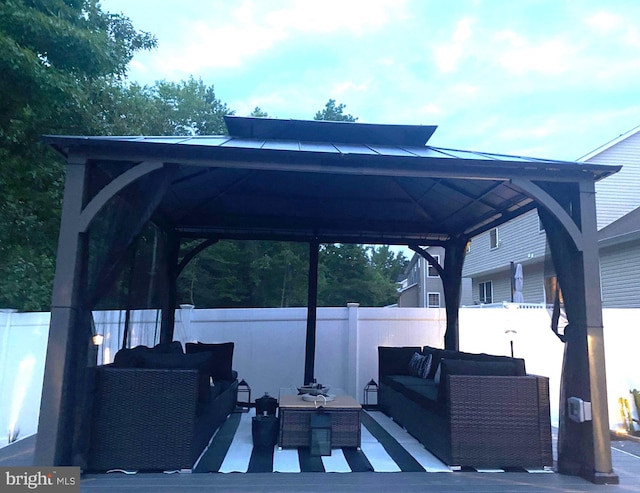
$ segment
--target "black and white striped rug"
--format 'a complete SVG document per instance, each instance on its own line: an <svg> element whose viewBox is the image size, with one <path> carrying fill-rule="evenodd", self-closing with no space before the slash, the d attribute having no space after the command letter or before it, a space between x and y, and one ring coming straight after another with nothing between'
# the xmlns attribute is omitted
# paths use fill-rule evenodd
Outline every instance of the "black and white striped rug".
<svg viewBox="0 0 640 493"><path fill-rule="evenodd" d="M203 452L192 472L248 473L265 472L296 473L301 472L331 472L340 473L373 471L378 472L452 472L452 470L427 450L419 442L387 416L377 411L363 411L362 415L361 446L360 450L350 448L332 449L331 456L310 456L308 448L288 449L253 447L251 425L255 412L232 414L214 436L208 448ZM490 470L498 472L503 470Z"/></svg>

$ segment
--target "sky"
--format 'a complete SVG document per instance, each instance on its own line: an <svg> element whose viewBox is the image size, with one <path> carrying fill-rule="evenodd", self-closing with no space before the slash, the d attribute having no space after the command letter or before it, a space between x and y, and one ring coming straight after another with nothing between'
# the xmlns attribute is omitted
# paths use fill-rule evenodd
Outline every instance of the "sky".
<svg viewBox="0 0 640 493"><path fill-rule="evenodd" d="M428 145L440 147L573 161L640 125L640 0L332 0L102 0L102 10L129 16L135 28L156 35L158 49L137 54L130 65L129 80L152 86L158 80L179 82L192 76L215 88L216 97L244 117L257 106L276 118L310 119L331 99L346 105L345 111L364 123L439 125Z"/></svg>

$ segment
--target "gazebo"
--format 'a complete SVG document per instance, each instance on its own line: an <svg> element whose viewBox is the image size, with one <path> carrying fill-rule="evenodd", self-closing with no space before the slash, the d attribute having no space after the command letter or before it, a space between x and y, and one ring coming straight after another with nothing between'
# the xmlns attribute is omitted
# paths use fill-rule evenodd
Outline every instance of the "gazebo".
<svg viewBox="0 0 640 493"><path fill-rule="evenodd" d="M96 363L91 348L92 310L117 302L122 309L158 307L162 314L160 342L172 341L176 303L176 280L182 267L201 250L221 239L261 239L307 242L310 254L305 383L313 378L318 247L324 243L353 243L407 245L432 261L421 246L438 245L445 248L444 266L436 266L444 284L447 324L444 346L449 349L458 349L458 317L462 268L468 243L473 237L536 208L546 231L569 322L564 332L565 350L562 379L558 459L558 472L582 476L596 483L618 481L611 464L600 293L594 183L618 171L619 167L438 148L427 145L436 126L392 125L232 117L225 117L229 136L111 137L47 136L43 139L67 159L66 178L48 347L35 457L37 466L80 465L83 441L90 411L90 367ZM569 419L568 399L572 396L591 404L592 419L582 423ZM125 274L134 262L149 262L146 276L129 276L138 289L124 290ZM157 234L145 246L152 255L141 255L136 239L150 226ZM200 241L189 253L180 253L181 243Z"/></svg>

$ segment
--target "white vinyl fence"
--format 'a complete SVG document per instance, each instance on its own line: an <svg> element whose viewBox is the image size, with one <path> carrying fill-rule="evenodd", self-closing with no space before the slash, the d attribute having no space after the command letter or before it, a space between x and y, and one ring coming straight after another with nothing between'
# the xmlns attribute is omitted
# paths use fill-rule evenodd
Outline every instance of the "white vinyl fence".
<svg viewBox="0 0 640 493"><path fill-rule="evenodd" d="M307 308L284 308L280 309L262 309L176 310L175 338L182 342L197 341L214 343L231 341L235 342L234 367L251 388L253 400L267 392L277 397L279 388L297 386L303 383ZM318 308L315 366L315 375L319 383L341 388L362 402L365 384L372 378L377 381L377 346L428 345L442 347L446 323L444 309L422 308L366 308L351 304L344 308ZM49 320L49 313L13 313L1 311L0 319L0 446L7 445L10 434L21 438L36 433ZM551 331L549 314L543 307L528 305L509 305L509 309L502 308L486 309L466 308L460 309L460 346L463 351L510 355L511 347L506 330L516 330L513 345L514 355L525 359L528 373L550 376L553 424L557 424L559 384L562 360L563 345ZM611 429L618 429L622 425L618 398L627 398L633 407L628 391L640 388L640 373L637 369L635 352L640 348L639 309L608 309L604 311L608 394ZM111 362L121 343L124 312L100 312L95 314L96 331L105 337L99 352L99 363ZM154 310L131 313L131 345L152 345L157 340L158 314Z"/></svg>

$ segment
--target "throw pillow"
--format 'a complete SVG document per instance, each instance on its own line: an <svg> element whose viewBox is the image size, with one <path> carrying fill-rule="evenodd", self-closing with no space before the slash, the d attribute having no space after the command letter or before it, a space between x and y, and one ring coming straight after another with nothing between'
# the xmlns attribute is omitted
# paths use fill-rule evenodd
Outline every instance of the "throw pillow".
<svg viewBox="0 0 640 493"><path fill-rule="evenodd" d="M422 363L419 370L419 376L422 378L427 379L430 373L433 357L432 353L424 356L423 357Z"/></svg>
<svg viewBox="0 0 640 493"><path fill-rule="evenodd" d="M186 343L186 353L190 354L202 352L210 352L212 355L210 366L210 375L213 380L233 380L233 358L234 342L220 343L199 343Z"/></svg>
<svg viewBox="0 0 640 493"><path fill-rule="evenodd" d="M435 374L439 366L440 359L442 358L441 352L442 354L443 350L441 349L435 348L428 346L424 346L422 350L422 354L427 355L431 355L432 359L430 370L426 378L429 379L435 379Z"/></svg>
<svg viewBox="0 0 640 493"><path fill-rule="evenodd" d="M423 356L416 351L412 356L409 362L409 376L420 376L420 370L422 366L424 360L424 356Z"/></svg>

